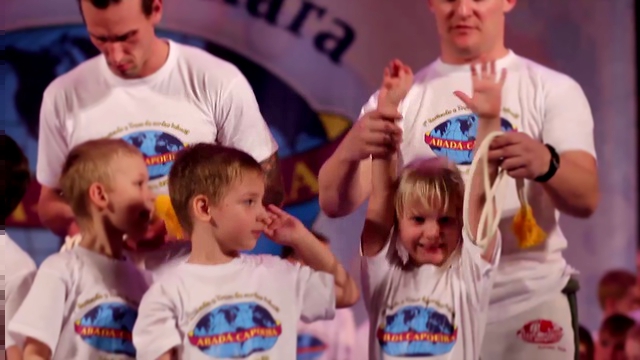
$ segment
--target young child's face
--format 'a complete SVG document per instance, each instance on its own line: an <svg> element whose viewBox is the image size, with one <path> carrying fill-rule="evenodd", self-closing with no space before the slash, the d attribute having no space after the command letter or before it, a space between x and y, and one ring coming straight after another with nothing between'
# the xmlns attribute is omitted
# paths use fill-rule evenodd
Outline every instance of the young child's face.
<svg viewBox="0 0 640 360"><path fill-rule="evenodd" d="M462 227L461 221L457 219L455 212L451 208L446 212L441 210L442 206L433 206L428 209L419 204L411 204L406 207L402 217L398 219L399 233L400 242L407 251L412 261L417 265L429 264L438 265L442 265L454 251L460 240Z"/></svg>
<svg viewBox="0 0 640 360"><path fill-rule="evenodd" d="M611 336L608 332L600 331L598 338L598 344L596 352L597 356L596 357L597 360L625 360L625 341L624 337L619 338Z"/></svg>
<svg viewBox="0 0 640 360"><path fill-rule="evenodd" d="M256 172L245 172L239 180L230 185L225 195L217 205L212 208L212 214L214 229L214 235L222 248L228 251L244 251L253 249L264 228L264 221L266 217L266 211L262 203L265 189L265 184L263 175Z"/></svg>
<svg viewBox="0 0 640 360"><path fill-rule="evenodd" d="M624 348L626 356L626 360L640 360L640 341L629 338L625 341L625 348Z"/></svg>
<svg viewBox="0 0 640 360"><path fill-rule="evenodd" d="M148 227L153 206L154 196L149 187L148 181L149 179L147 168L142 156L127 155L119 157L111 163L112 180L107 192L109 203L107 207L107 216L110 218L111 224L121 231L135 238L138 238L144 235Z"/></svg>

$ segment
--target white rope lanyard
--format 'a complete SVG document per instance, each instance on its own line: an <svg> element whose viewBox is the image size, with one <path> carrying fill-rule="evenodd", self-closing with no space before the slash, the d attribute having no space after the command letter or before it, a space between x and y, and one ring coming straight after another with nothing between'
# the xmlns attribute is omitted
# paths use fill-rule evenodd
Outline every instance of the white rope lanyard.
<svg viewBox="0 0 640 360"><path fill-rule="evenodd" d="M463 221L465 230L470 239L475 239L475 244L481 248L486 249L490 239L494 237L498 230L498 226L500 222L503 205L503 199L498 192L501 188L503 182L506 180L505 171L499 168L497 176L492 186L490 177L488 155L489 147L493 139L504 134L500 131L490 132L475 152L468 176L467 183L465 187L463 210ZM483 182L485 197L485 204L482 210L477 230L477 234L471 234L469 224L470 190L471 182L479 164L482 160L483 167Z"/></svg>

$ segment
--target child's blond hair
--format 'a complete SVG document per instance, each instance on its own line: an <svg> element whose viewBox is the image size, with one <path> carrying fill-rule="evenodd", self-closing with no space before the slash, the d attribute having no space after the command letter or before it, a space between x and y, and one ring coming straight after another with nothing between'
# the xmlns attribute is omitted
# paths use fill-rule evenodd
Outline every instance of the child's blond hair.
<svg viewBox="0 0 640 360"><path fill-rule="evenodd" d="M111 163L120 156L142 156L141 152L135 147L123 140L117 139L104 139L86 141L74 147L69 153L63 166L62 174L59 183L63 197L69 204L77 220L81 221L90 219L90 209L88 199L88 194L90 186L95 183L101 183L109 188L112 178Z"/></svg>
<svg viewBox="0 0 640 360"><path fill-rule="evenodd" d="M253 157L239 150L212 144L199 143L182 150L176 158L169 175L169 193L173 208L180 224L188 235L193 231L193 223L189 209L191 200L198 195L205 195L212 203L216 204L223 199L231 185L240 180L249 172L264 174L262 167Z"/></svg>
<svg viewBox="0 0 640 360"><path fill-rule="evenodd" d="M458 220L462 221L464 194L464 182L460 173L455 165L442 158L428 158L415 160L405 166L398 179L395 201L395 209L397 218L403 217L407 208L414 206L421 206L426 209L430 209L434 206L439 206L444 213L453 210Z"/></svg>

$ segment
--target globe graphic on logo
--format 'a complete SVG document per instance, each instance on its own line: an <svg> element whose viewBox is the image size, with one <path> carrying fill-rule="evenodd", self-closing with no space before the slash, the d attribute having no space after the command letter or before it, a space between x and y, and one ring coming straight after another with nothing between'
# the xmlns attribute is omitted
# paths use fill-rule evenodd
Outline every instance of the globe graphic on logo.
<svg viewBox="0 0 640 360"><path fill-rule="evenodd" d="M394 314L386 316L386 325L382 329L382 334L377 337L382 349L388 355L401 357L434 356L449 353L455 345L457 329L447 316L430 307L408 306L402 308Z"/></svg>
<svg viewBox="0 0 640 360"><path fill-rule="evenodd" d="M150 130L137 132L123 136L122 139L137 147L143 154L147 160L148 166L149 176L151 180L159 178L168 174L174 161L153 161L153 159L159 158L167 154L174 154L185 148L179 139L172 135L160 131Z"/></svg>
<svg viewBox="0 0 640 360"><path fill-rule="evenodd" d="M477 133L477 117L474 113L469 115L462 115L453 117L436 126L433 130L425 135L425 140L435 154L442 157L446 157L451 161L459 165L471 165L473 158L473 147ZM513 127L510 122L503 118L501 122L502 131L512 131Z"/></svg>
<svg viewBox="0 0 640 360"><path fill-rule="evenodd" d="M243 358L260 351L265 351L274 347L282 331L280 324L275 320L269 311L259 304L252 302L247 302L219 306L203 316L188 335L190 343L209 356L221 358Z"/></svg>
<svg viewBox="0 0 640 360"><path fill-rule="evenodd" d="M132 332L138 314L136 310L122 303L104 303L93 308L75 323L75 331L86 343L99 350L111 354L120 354L135 357L136 353L132 340Z"/></svg>
<svg viewBox="0 0 640 360"><path fill-rule="evenodd" d="M5 113L5 131L19 143L27 155L34 170L36 162L39 114L42 95L47 86L57 77L67 72L85 60L100 54L90 41L84 25L76 25L47 27L7 32L3 37L5 63L0 68L6 85L2 88ZM311 151L328 144L329 139L320 117L296 91L258 64L236 53L201 38L160 30L157 35L177 42L198 47L237 66L248 80L254 91L262 113L279 147L278 153L281 160ZM141 147L147 157L180 148L184 145L169 136L150 131L127 135L126 140ZM307 227L311 227L319 212L317 197L296 202L289 202L285 208L290 213L299 218ZM280 247L262 236L253 252L279 254ZM172 161L149 166L151 178L157 177L171 166Z"/></svg>

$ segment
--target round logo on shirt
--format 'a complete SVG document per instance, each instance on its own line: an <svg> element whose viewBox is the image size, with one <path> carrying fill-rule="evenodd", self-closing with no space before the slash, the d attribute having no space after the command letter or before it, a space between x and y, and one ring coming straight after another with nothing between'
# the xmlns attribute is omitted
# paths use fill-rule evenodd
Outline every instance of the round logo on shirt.
<svg viewBox="0 0 640 360"><path fill-rule="evenodd" d="M135 146L141 151L144 156L148 169L150 179L154 180L168 175L177 153L185 147L185 146L179 139L172 135L158 130L146 130L128 134L122 137L122 139Z"/></svg>
<svg viewBox="0 0 640 360"><path fill-rule="evenodd" d="M305 334L303 333L298 335L297 340L297 360L314 360L320 358L324 353L327 348L327 346L322 340L311 334Z"/></svg>
<svg viewBox="0 0 640 360"><path fill-rule="evenodd" d="M245 303L226 304L213 309L200 318L192 331L188 333L189 342L208 356L223 358L243 358L258 352L266 351L274 347L282 331L281 323L275 319L266 308L254 302L243 302Z"/></svg>
<svg viewBox="0 0 640 360"><path fill-rule="evenodd" d="M384 353L391 356L401 357L434 356L449 353L453 348L457 339L457 328L447 316L432 307L416 306L404 306L393 314L386 316L385 322L378 327L377 338Z"/></svg>
<svg viewBox="0 0 640 360"><path fill-rule="evenodd" d="M94 348L109 354L120 355L124 355L135 358L136 352L132 340L132 331L138 314L136 310L125 304L112 302L99 304L87 312L81 319L77 320L74 325L75 331L82 339L85 342Z"/></svg>
<svg viewBox="0 0 640 360"><path fill-rule="evenodd" d="M477 133L477 116L474 114L466 114L452 117L438 125L430 131L426 132L424 136L424 141L432 150L436 155L446 157L451 161L458 165L471 165L473 157L473 150ZM502 131L513 131L515 127L507 120L502 117L501 122Z"/></svg>

